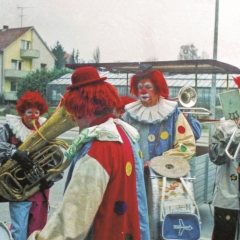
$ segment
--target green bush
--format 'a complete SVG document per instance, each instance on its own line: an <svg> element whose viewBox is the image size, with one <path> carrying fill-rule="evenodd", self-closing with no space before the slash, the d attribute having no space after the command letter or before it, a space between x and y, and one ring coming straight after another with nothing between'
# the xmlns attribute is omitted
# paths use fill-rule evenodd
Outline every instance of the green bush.
<svg viewBox="0 0 240 240"><path fill-rule="evenodd" d="M17 94L18 100L25 92L30 91L36 91L40 92L42 96L46 99L46 89L47 83L64 75L73 71L73 70L66 68L59 69L61 70L55 69L50 71L43 69L45 70L37 70L34 72L29 73L26 77L19 79L17 86Z"/></svg>

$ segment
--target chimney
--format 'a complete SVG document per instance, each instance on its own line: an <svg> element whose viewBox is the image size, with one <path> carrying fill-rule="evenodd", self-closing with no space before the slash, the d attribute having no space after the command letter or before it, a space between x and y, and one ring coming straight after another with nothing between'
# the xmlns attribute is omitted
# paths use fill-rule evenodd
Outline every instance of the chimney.
<svg viewBox="0 0 240 240"><path fill-rule="evenodd" d="M8 26L7 25L3 25L3 30L7 30L8 28Z"/></svg>

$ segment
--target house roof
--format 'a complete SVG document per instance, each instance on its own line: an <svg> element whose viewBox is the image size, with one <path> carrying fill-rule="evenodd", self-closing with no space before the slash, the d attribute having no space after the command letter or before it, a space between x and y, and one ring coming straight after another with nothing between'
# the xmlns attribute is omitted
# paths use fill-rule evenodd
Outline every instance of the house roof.
<svg viewBox="0 0 240 240"><path fill-rule="evenodd" d="M211 73L215 74L219 73L226 74L240 74L240 69L232 65L222 62L216 60L206 59L200 59L198 60L188 60L166 61L142 62L127 62L105 63L95 63L73 64L65 64L66 67L73 69L75 69L86 66L92 66L96 68L103 67L107 68L109 70L113 69L117 72L126 73L134 73L140 70L139 69L140 65L146 64L150 64L152 67L152 69L158 69L164 73L175 74L192 74L190 73L199 74L211 74Z"/></svg>
<svg viewBox="0 0 240 240"><path fill-rule="evenodd" d="M2 51L24 34L28 31L32 29L34 30L37 35L49 52L53 57L56 61L56 58L49 48L43 40L39 34L34 27L15 28L11 28L11 29L7 27L7 28L0 29L0 51Z"/></svg>
<svg viewBox="0 0 240 240"><path fill-rule="evenodd" d="M14 28L10 29L6 28L0 30L0 51L2 51L11 44L28 31L33 27L25 27L23 28Z"/></svg>

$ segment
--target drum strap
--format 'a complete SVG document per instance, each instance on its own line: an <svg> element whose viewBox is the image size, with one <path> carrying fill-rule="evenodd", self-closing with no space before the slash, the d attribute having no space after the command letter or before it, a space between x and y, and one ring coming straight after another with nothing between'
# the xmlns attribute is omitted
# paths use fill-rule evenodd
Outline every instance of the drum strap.
<svg viewBox="0 0 240 240"><path fill-rule="evenodd" d="M153 152L154 156L156 156L156 155L155 151L159 141L160 137L161 134L163 130L164 124L162 121L160 124L159 131L156 137L156 140L155 140Z"/></svg>

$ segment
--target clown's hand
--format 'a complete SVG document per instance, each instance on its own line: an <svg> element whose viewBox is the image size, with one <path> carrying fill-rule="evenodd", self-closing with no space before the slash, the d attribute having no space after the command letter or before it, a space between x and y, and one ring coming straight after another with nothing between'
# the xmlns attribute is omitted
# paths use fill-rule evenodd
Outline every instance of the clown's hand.
<svg viewBox="0 0 240 240"><path fill-rule="evenodd" d="M240 129L236 130L233 137L233 141L235 144L239 144L240 142Z"/></svg>
<svg viewBox="0 0 240 240"><path fill-rule="evenodd" d="M21 167L25 170L29 170L33 167L33 163L29 157L28 157L26 153L20 150L16 150L12 156L12 159L18 162Z"/></svg>

